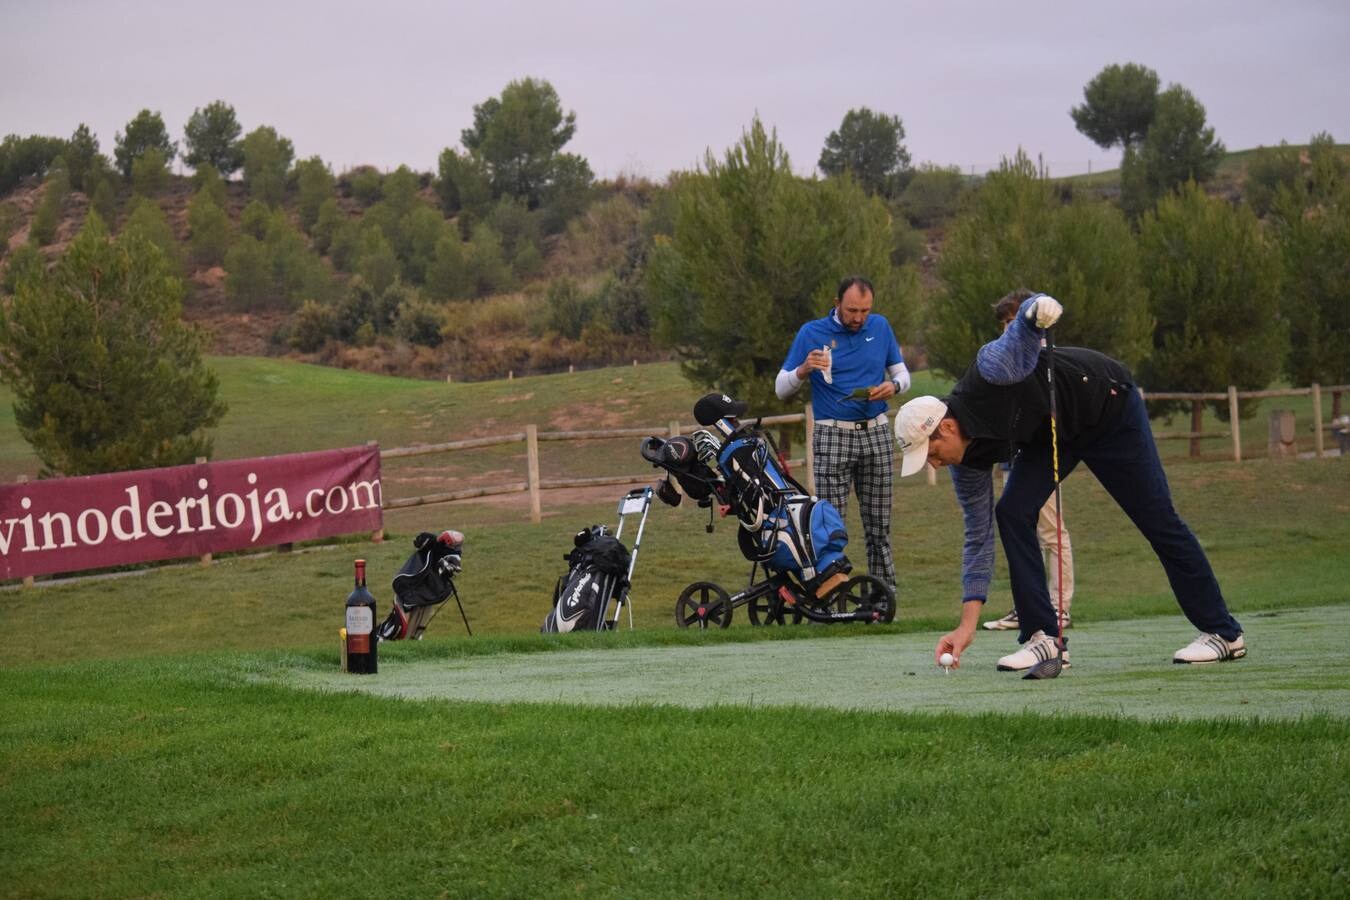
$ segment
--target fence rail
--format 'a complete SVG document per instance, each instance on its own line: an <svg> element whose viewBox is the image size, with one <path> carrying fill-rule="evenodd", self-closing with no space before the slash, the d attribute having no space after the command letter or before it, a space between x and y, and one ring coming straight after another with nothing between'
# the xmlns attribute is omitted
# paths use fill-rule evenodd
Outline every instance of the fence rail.
<svg viewBox="0 0 1350 900"><path fill-rule="evenodd" d="M526 443L527 480L383 501L384 509L397 509L505 494L530 493L531 521L540 522L542 517L542 491L644 483L652 480L652 471L640 474L554 479L542 479L539 474L539 442L598 440L658 435L673 436L683 433L678 421L661 425L607 429L539 431L536 425L527 425L525 431L454 441L381 450L383 459L403 458L520 443ZM1241 392L1230 386L1226 392L1179 393L1138 391L1145 400L1191 401L1192 405L1192 428L1188 431L1155 434L1155 440L1191 440L1191 456L1199 456L1199 441L1223 438L1231 439L1233 460L1242 460L1241 427L1238 415L1238 400L1312 396L1313 404L1315 457L1325 456L1324 434L1334 427L1323 421L1321 393L1331 392L1338 406L1340 395L1350 390L1350 385L1314 386ZM1201 431L1200 411L1205 402L1229 401L1230 429L1218 431ZM809 406L802 412L761 417L759 423L767 426L805 423L809 436L814 420ZM814 491L814 461L810 438L805 441L805 457L787 461L792 466L804 466L804 484ZM936 484L936 472L926 466L928 484Z"/></svg>

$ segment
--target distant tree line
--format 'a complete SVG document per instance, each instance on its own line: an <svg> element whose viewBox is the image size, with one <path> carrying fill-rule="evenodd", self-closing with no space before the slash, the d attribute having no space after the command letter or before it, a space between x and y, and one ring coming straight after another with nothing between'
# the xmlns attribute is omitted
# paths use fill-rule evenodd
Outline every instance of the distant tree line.
<svg viewBox="0 0 1350 900"><path fill-rule="evenodd" d="M26 243L3 259L0 353L10 367L0 373L26 405L23 422L52 473L198 455L214 415L214 395L196 374L187 338L148 347L196 382L137 388L149 398L168 390L196 391L198 412L165 426L144 448L97 457L74 424L106 414L64 407L70 392L34 382L25 369L42 363L40 335L61 333L42 311L97 324L102 318L53 299L105 264L126 273L125 321L175 315L188 293L187 273L219 266L231 309L284 313L278 343L339 362L348 349L452 363L469 374L620 359L642 347L676 353L693 381L739 393L763 409L778 405L770 384L797 326L829 308L833 284L845 272L863 272L877 284L876 309L889 317L907 353L925 352L932 367L956 375L996 329L989 303L1016 286L1050 291L1067 302L1061 340L1097 347L1127 360L1154 389L1209 390L1224 384L1261 388L1282 374L1301 382L1350 382L1350 275L1338 261L1350 258L1346 158L1329 135L1317 135L1305 152L1286 147L1259 151L1247 169L1246 203L1236 206L1202 191L1223 151L1197 100L1175 84L1160 92L1156 72L1130 64L1105 68L1086 88L1073 120L1088 138L1124 152L1119 200L1051 180L1020 150L986 178L912 160L899 116L852 108L823 142L816 178L797 175L773 131L755 118L735 146L660 184L617 180L599 185L585 159L566 151L578 124L547 80L522 78L473 108L473 124L440 154L435 173L361 167L337 175L320 156L297 159L292 141L269 124L245 132L229 103L218 100L195 110L175 143L158 112L142 110L118 132L111 158L83 123L68 139L9 136L0 145L0 197L24 181L43 180ZM163 206L179 149L192 173L185 217L171 222ZM0 201L0 256L19 219L13 206ZM87 221L77 236L65 225L82 202ZM127 353L128 364L154 368L153 358ZM54 264L50 244L73 238ZM76 366L66 381L75 386L90 376ZM94 333L93 347L122 338ZM944 236L936 261L929 240Z"/></svg>

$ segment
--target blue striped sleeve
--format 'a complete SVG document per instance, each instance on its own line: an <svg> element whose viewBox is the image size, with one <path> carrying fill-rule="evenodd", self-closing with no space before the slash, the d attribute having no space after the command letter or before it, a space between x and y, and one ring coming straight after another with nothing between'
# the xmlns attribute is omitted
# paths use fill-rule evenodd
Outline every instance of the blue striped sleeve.
<svg viewBox="0 0 1350 900"><path fill-rule="evenodd" d="M962 555L962 598L986 600L994 566L994 499L992 471L952 465L950 469L955 492L962 509L965 529L965 536Z"/></svg>
<svg viewBox="0 0 1350 900"><path fill-rule="evenodd" d="M1027 322L1023 314L1027 304L1042 295L1038 294L1024 301L1016 317L999 338L982 346L977 353L976 361L977 371L987 381L993 384L1005 385L1018 383L1032 374L1038 359L1041 346L1041 332Z"/></svg>

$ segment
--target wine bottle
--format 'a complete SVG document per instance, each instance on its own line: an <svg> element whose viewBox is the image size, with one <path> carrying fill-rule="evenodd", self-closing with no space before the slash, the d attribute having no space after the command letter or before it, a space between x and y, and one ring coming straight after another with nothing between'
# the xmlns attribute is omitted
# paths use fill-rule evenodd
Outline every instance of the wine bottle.
<svg viewBox="0 0 1350 900"><path fill-rule="evenodd" d="M366 586L365 559L356 559L355 564L355 588L346 598L345 613L347 640L347 671L356 674L375 674L377 670L377 642L374 635L376 611L376 601Z"/></svg>

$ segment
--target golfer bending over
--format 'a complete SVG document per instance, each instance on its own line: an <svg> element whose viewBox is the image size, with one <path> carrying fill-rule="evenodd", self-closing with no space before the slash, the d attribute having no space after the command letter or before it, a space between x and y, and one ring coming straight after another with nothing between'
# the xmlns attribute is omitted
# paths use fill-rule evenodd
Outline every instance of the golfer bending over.
<svg viewBox="0 0 1350 900"><path fill-rule="evenodd" d="M1154 548L1182 610L1201 635L1173 655L1175 663L1211 663L1240 658L1246 653L1241 626L1229 613L1209 563L1198 541L1174 509L1143 402L1125 365L1096 351L1080 348L1041 349L1042 335L1059 318L1063 307L1049 295L1035 294L1022 302L1015 320L998 339L985 345L945 401L927 395L907 402L898 412L894 429L903 455L901 477L916 473L926 461L937 467L949 465L966 527L962 564L963 609L959 626L938 640L935 658L948 651L958 658L973 641L993 569L993 531L996 518L1009 567L1022 650L998 660L998 670L1022 671L1058 654L1059 629L1036 536L1037 514L1054 490L1047 370L1053 361L1057 418L1056 439L1061 481L1082 460ZM992 466L1011 457L1011 466L1003 496L994 504Z"/></svg>

